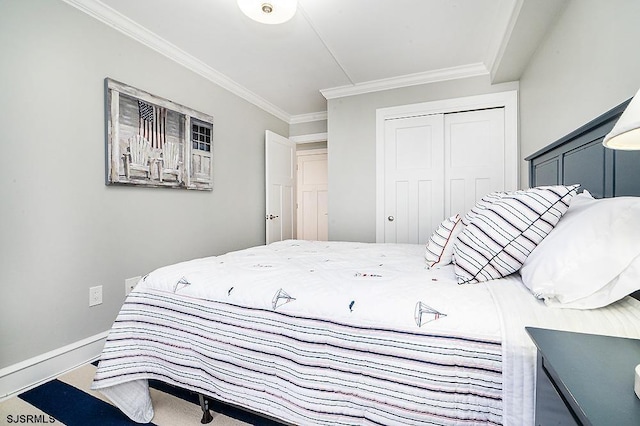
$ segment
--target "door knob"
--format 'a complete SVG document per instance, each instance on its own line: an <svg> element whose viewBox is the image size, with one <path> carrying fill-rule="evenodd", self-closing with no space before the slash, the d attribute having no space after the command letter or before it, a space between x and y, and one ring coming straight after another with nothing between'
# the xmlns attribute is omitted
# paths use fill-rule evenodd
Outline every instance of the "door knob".
<svg viewBox="0 0 640 426"><path fill-rule="evenodd" d="M395 220L394 216L388 216L387 220L391 222L393 222Z"/></svg>

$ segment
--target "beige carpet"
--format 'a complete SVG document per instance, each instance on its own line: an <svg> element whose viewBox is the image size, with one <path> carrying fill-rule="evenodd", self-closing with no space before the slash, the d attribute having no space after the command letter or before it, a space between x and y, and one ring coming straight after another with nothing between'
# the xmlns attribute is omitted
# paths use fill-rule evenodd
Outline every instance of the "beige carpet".
<svg viewBox="0 0 640 426"><path fill-rule="evenodd" d="M200 420L202 416L202 412L199 406L169 394L151 388L151 394L155 415L152 420L154 424L162 426L177 425L200 425ZM65 424L53 419L47 414L16 396L0 403L0 425L11 424L35 424L33 423L63 425ZM88 364L72 371L57 379L106 402L111 403L100 392L89 390L96 368L93 364ZM208 425L217 426L230 426L253 425L260 424L259 420L253 423L247 423L217 412L211 411L215 419ZM100 424L100 420L96 418L96 425Z"/></svg>

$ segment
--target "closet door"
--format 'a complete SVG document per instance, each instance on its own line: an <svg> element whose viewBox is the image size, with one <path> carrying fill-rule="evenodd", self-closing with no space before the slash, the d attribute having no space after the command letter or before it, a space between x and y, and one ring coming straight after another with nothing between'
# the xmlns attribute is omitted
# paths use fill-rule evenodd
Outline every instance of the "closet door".
<svg viewBox="0 0 640 426"><path fill-rule="evenodd" d="M457 213L464 214L485 194L495 191L512 191L518 187L517 92L513 91L377 109L376 114L376 242L426 242L442 220Z"/></svg>
<svg viewBox="0 0 640 426"><path fill-rule="evenodd" d="M445 114L444 118L445 174L445 203L444 216L448 217L458 212L462 215L474 206L475 202L487 193L505 190L505 136L504 107L473 111Z"/></svg>
<svg viewBox="0 0 640 426"><path fill-rule="evenodd" d="M443 114L421 116L385 120L384 167L384 241L388 243L425 243L441 221L444 214L444 137Z"/></svg>

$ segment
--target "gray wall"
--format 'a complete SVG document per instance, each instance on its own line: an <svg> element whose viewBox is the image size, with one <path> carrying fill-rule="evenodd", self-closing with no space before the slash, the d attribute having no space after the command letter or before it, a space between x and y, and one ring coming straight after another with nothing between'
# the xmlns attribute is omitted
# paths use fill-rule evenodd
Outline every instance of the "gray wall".
<svg viewBox="0 0 640 426"><path fill-rule="evenodd" d="M376 109L401 105L514 90L518 89L518 84L514 82L497 85L491 85L488 77L475 77L461 80L442 82L328 100L328 156L329 178L329 240L375 242L376 174Z"/></svg>
<svg viewBox="0 0 640 426"><path fill-rule="evenodd" d="M530 62L520 81L520 110L521 158L525 157L556 140L634 95L640 86L640 2L636 0L572 0L555 26ZM525 186L528 182L527 166L523 160L521 167L521 181Z"/></svg>
<svg viewBox="0 0 640 426"><path fill-rule="evenodd" d="M323 133L327 133L327 120L318 120L314 121L299 123L295 123L290 125L289 134L290 137L310 134Z"/></svg>
<svg viewBox="0 0 640 426"><path fill-rule="evenodd" d="M264 129L288 136L287 124L68 5L56 0L1 0L0 5L0 147L0 369L109 329L124 299L124 278L144 274L161 265L264 243ZM104 105L103 78L109 77L214 116L214 192L208 192L104 186ZM88 308L89 286L104 286L104 304Z"/></svg>

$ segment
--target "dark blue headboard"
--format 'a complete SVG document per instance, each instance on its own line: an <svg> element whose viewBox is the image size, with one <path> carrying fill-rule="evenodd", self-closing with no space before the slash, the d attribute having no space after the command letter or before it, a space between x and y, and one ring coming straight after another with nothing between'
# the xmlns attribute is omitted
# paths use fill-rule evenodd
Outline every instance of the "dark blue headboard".
<svg viewBox="0 0 640 426"><path fill-rule="evenodd" d="M606 198L620 196L640 196L640 151L623 151L607 149L602 144L603 138L612 128L630 101L628 100L605 113L550 145L525 158L530 163L529 174L530 186L580 183L583 189L587 189L595 198ZM640 301L640 290L631 295Z"/></svg>
<svg viewBox="0 0 640 426"><path fill-rule="evenodd" d="M546 147L524 159L530 162L529 173L529 182L531 187L535 186L579 183L596 198L623 196L629 195L640 196L640 151L616 151L605 148L602 144L603 138L612 128L630 101L628 100Z"/></svg>

